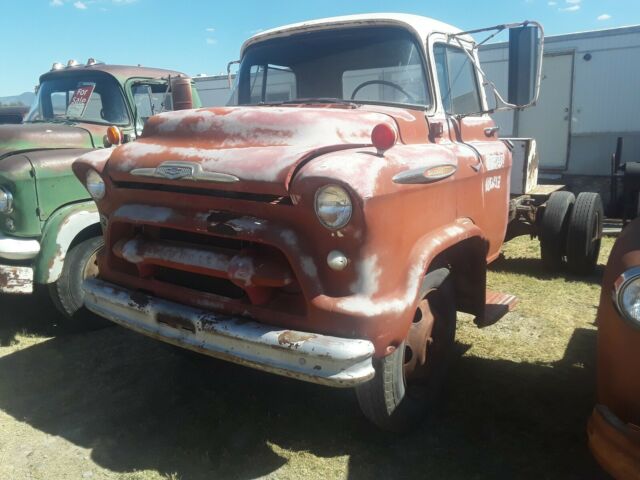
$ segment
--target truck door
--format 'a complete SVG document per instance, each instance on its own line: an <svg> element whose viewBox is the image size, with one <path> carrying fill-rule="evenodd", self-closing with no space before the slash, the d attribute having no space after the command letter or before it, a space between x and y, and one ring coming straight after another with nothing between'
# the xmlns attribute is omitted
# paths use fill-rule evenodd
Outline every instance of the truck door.
<svg viewBox="0 0 640 480"><path fill-rule="evenodd" d="M508 221L510 154L504 143L499 140L493 120L486 114L481 113L485 108L475 67L461 47L445 43L434 43L433 48L441 105L448 123L450 138L459 161L458 173L457 210L458 217L467 217L473 220L484 232L489 242L488 261L493 260L498 254L504 240Z"/></svg>

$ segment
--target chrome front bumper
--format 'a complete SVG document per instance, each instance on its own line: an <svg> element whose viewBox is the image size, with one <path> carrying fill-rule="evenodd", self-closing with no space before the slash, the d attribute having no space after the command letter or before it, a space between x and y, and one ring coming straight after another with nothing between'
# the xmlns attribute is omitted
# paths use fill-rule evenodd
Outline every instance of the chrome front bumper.
<svg viewBox="0 0 640 480"><path fill-rule="evenodd" d="M0 293L19 294L28 294L33 292L33 282L34 272L32 267L23 265L0 264ZM40 251L40 245L38 241L33 239L24 239L16 237L8 237L0 232L0 260L17 261L29 260L35 258Z"/></svg>
<svg viewBox="0 0 640 480"><path fill-rule="evenodd" d="M89 279L84 282L85 306L95 313L123 326L157 339L211 356L269 372L315 383L336 387L352 387L370 380L374 375L373 363L374 345L367 340L341 338L298 331L286 330L248 320L244 318L227 316L178 304L136 292L96 279Z"/></svg>
<svg viewBox="0 0 640 480"><path fill-rule="evenodd" d="M40 251L40 245L38 241L33 239L24 239L16 237L9 237L0 233L0 258L11 260L26 260L35 258Z"/></svg>

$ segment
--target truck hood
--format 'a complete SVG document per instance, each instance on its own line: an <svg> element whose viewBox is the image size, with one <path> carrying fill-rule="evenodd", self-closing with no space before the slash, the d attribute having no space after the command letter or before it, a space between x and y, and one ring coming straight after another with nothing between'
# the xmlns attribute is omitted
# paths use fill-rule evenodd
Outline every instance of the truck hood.
<svg viewBox="0 0 640 480"><path fill-rule="evenodd" d="M26 151L47 149L70 148L93 148L93 143L90 133L86 130L80 127L51 123L33 123L35 124L0 125L0 159L10 154Z"/></svg>
<svg viewBox="0 0 640 480"><path fill-rule="evenodd" d="M297 166L309 159L327 152L371 144L371 131L377 124L386 123L397 129L393 118L386 114L357 109L305 107L233 107L177 111L159 115L149 120L140 139L115 149L105 169L114 182L174 183L178 186L193 186L199 176L199 185L217 189L283 195L287 194L289 182ZM155 168L166 162L184 162L194 172L193 176L175 176L176 170ZM227 184L223 181L212 186L213 174L224 174L219 177L238 180Z"/></svg>

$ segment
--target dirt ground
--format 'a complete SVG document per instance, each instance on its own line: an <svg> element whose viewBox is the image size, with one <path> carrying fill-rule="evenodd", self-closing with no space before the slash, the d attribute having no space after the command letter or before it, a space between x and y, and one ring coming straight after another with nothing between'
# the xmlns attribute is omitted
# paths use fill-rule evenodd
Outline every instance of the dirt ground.
<svg viewBox="0 0 640 480"><path fill-rule="evenodd" d="M516 294L520 299L519 308L497 324L479 331L465 315L458 319L457 356L440 407L412 434L398 437L379 432L363 419L352 391L331 389L295 381L212 360L189 359L162 344L116 327L79 335L62 334L53 322L53 313L43 294L30 297L0 297L0 479L116 479L121 480L246 478L331 478L554 479L587 479L603 477L586 448L585 423L594 402L595 318L602 267L590 278L543 275L536 242L523 237L507 245L504 257L493 266L489 283L493 289ZM600 261L605 261L614 239L606 238Z"/></svg>

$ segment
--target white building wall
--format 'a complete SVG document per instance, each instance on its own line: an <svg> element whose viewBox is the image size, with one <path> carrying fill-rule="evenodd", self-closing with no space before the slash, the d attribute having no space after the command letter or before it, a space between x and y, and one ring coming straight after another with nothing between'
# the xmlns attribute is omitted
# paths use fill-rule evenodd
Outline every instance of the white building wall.
<svg viewBox="0 0 640 480"><path fill-rule="evenodd" d="M225 75L219 75L217 76L201 76L193 77L194 82L202 103L203 107L209 107L222 106L226 105L230 98L231 94L231 89L229 88L228 77Z"/></svg>
<svg viewBox="0 0 640 480"><path fill-rule="evenodd" d="M623 160L640 161L640 26L547 37L545 41L545 54L572 53L574 57L573 67L568 156L565 169L559 173L578 175L609 175L611 154L615 151L616 139L621 135L624 139ZM503 43L483 47L480 51L480 58L488 75L506 95L508 50L507 45ZM500 126L502 135L526 137L528 132L517 129L517 112L495 113L495 119ZM545 160L540 158L543 172Z"/></svg>

